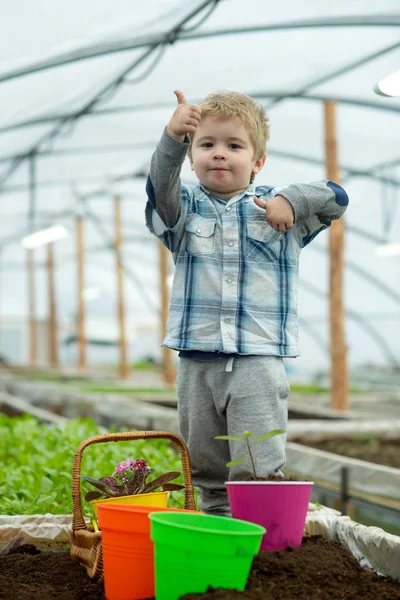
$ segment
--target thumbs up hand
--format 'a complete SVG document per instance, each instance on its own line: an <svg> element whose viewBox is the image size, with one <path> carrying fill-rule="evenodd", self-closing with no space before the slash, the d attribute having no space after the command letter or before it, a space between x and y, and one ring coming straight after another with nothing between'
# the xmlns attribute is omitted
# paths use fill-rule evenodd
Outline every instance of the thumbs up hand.
<svg viewBox="0 0 400 600"><path fill-rule="evenodd" d="M201 117L201 110L197 105L189 104L186 101L184 94L179 90L175 90L174 93L176 96L178 104L167 126L167 133L179 142L183 142L186 134L195 132L200 121Z"/></svg>
<svg viewBox="0 0 400 600"><path fill-rule="evenodd" d="M265 201L257 197L254 197L255 204L266 211L266 219L269 225L277 231L285 233L294 227L294 222L295 216L292 204L283 196L278 194L270 200Z"/></svg>

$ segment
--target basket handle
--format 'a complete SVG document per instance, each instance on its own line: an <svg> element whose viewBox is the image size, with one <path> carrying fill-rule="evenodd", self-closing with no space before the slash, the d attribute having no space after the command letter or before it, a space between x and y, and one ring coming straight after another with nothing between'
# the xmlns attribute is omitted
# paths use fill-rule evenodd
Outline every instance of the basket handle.
<svg viewBox="0 0 400 600"><path fill-rule="evenodd" d="M74 457L72 477L72 487L73 517L72 526L73 530L86 528L86 524L82 512L81 489L80 471L82 454L85 448L92 444L109 442L113 442L146 439L168 439L178 445L181 451L182 470L185 488L185 498L184 505L186 509L196 510L191 475L190 459L187 447L185 443L181 437L173 433L161 431L136 431L134 432L124 432L100 435L88 438L80 443L76 451Z"/></svg>

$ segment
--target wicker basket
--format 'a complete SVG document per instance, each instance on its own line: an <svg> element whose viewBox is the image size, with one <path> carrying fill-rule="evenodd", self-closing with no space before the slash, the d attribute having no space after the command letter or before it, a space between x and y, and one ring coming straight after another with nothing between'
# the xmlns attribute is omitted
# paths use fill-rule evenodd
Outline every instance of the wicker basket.
<svg viewBox="0 0 400 600"><path fill-rule="evenodd" d="M85 522L82 512L80 480L80 470L82 453L87 446L98 443L124 441L143 439L158 439L163 438L175 442L180 448L181 452L182 470L185 488L185 498L184 505L186 509L196 510L192 484L189 453L183 440L176 434L160 431L135 431L94 436L83 441L76 450L74 458L72 480L73 515L71 538L72 542L70 556L86 568L89 577L102 581L103 577L102 548L102 535L100 531L95 532L90 524Z"/></svg>

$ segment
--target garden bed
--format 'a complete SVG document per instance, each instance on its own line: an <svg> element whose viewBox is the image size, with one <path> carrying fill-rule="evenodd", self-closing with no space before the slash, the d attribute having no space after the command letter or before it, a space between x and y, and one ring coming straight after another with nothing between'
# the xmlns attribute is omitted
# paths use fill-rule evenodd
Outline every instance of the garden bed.
<svg viewBox="0 0 400 600"><path fill-rule="evenodd" d="M287 461L283 471L289 475L295 475L303 479L309 479L324 487L331 486L334 490L340 491L343 468L347 469L349 474L348 485L348 493L354 497L365 497L372 502L378 501L395 509L400 508L400 469L368 461L318 449L310 445L311 436L305 436L301 438L302 444L291 441L287 442L286 447Z"/></svg>
<svg viewBox="0 0 400 600"><path fill-rule="evenodd" d="M242 592L230 590L211 590L202 594L192 594L184 596L185 600L197 599L232 600L238 598L272 600L287 600L292 597L298 600L323 600L345 598L361 598L365 600L400 600L400 583L374 574L362 568L357 561L342 544L330 541L321 536L313 536L304 539L303 544L299 549L285 552L259 553L254 559L246 590ZM34 546L22 546L12 554L0 556L0 600L89 600L105 600L102 586L88 578L85 569L66 554L41 554Z"/></svg>
<svg viewBox="0 0 400 600"><path fill-rule="evenodd" d="M345 456L400 469L400 435L392 433L388 434L373 435L369 434L333 435L325 434L323 436L310 435L302 437L291 438L291 441L324 451L331 452Z"/></svg>

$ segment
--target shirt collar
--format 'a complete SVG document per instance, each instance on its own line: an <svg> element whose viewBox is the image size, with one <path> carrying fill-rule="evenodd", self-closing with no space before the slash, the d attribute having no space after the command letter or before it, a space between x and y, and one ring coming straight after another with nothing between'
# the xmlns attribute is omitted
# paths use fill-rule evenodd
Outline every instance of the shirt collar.
<svg viewBox="0 0 400 600"><path fill-rule="evenodd" d="M196 196L199 201L203 201L210 198L213 198L227 204L232 204L240 200L246 196L245 202L249 202L253 198L255 194L255 187L253 183L250 184L247 189L234 196L231 198L225 200L218 197L213 194L205 188L199 183L196 187Z"/></svg>

